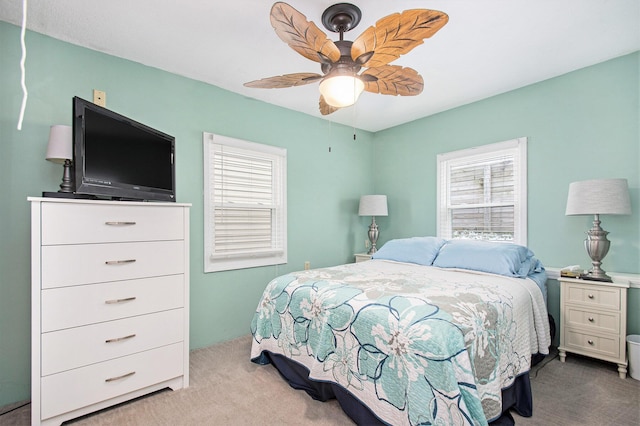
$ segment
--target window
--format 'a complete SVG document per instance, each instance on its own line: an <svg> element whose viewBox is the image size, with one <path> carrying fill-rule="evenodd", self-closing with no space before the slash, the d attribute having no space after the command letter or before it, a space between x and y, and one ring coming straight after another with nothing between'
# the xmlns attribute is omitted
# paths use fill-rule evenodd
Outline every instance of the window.
<svg viewBox="0 0 640 426"><path fill-rule="evenodd" d="M511 242L523 245L527 245L527 181L526 137L459 151L437 155L438 169L438 236L451 239L461 238Z"/></svg>
<svg viewBox="0 0 640 426"><path fill-rule="evenodd" d="M286 182L286 149L248 142L209 133L203 133L204 151L204 176L205 268L205 272L211 272L287 263Z"/></svg>

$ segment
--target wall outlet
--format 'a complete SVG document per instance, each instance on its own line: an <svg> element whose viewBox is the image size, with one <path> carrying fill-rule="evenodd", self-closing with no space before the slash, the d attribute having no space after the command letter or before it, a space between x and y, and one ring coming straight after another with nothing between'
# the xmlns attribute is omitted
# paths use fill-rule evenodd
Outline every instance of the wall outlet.
<svg viewBox="0 0 640 426"><path fill-rule="evenodd" d="M370 248L370 244L371 244L369 240L367 238L365 241L365 248L368 250Z"/></svg>
<svg viewBox="0 0 640 426"><path fill-rule="evenodd" d="M100 106L105 107L106 107L106 92L95 89L93 91L93 103Z"/></svg>
<svg viewBox="0 0 640 426"><path fill-rule="evenodd" d="M305 261L304 264L304 268L305 270L309 270L310 268L310 261Z"/></svg>

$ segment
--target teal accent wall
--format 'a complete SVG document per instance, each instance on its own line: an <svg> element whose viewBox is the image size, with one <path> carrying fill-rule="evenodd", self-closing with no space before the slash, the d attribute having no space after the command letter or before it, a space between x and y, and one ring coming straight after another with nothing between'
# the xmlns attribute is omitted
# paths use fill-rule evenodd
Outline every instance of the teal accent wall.
<svg viewBox="0 0 640 426"><path fill-rule="evenodd" d="M355 142L352 128L266 104L202 83L132 62L79 47L31 32L26 32L28 101L22 131L16 129L22 97L19 63L21 55L18 28L0 21L0 50L3 56L0 71L0 277L0 406L30 398L30 213L27 196L38 196L44 191L57 191L63 168L44 159L51 124L72 124L72 97L76 95L91 100L93 88L106 91L108 108L176 137L177 198L179 202L191 203L191 287L190 336L192 348L199 348L249 333L250 322L264 287L276 275L302 269L307 259L313 268L352 262L354 253L362 251L368 223L356 215L360 194L371 193L372 133L358 130ZM288 155L288 265L205 274L203 258L203 131L286 148Z"/></svg>
<svg viewBox="0 0 640 426"><path fill-rule="evenodd" d="M586 268L592 264L583 246L584 234L591 226L593 217L564 215L569 182L590 179L618 177L628 179L633 213L629 216L601 216L602 227L610 232L611 248L603 264L604 270L640 274L640 109L639 105L640 53L631 54L461 107L376 133L374 139L375 190L388 196L389 216L380 220L381 242L394 238L418 235L436 235L436 154L522 137L528 137L528 244L545 265L556 267L579 264ZM634 288L629 290L628 329L630 334L640 333L640 289ZM559 305L558 282L552 279L549 283L549 310L558 321Z"/></svg>
<svg viewBox="0 0 640 426"><path fill-rule="evenodd" d="M631 185L633 216L602 218L613 244L604 266L609 271L640 273L639 174L640 154L638 84L640 53L636 53L517 90L374 134L358 130L356 142L351 128L252 100L210 85L72 45L30 32L26 33L28 102L22 131L16 129L21 100L19 28L0 21L0 180L0 406L30 398L30 229L28 197L58 189L62 168L44 159L50 124L71 124L71 98L76 95L91 100L93 88L107 91L107 107L176 137L178 202L191 203L191 348L199 348L248 333L251 318L266 282L277 275L302 268L307 259L314 268L354 261L353 253L362 252L369 219L356 216L360 194L383 193L389 196L389 217L376 218L381 230L380 243L396 237L435 234L436 157L438 153L525 136L529 137L529 244L546 265L559 266L578 263L586 266L590 262L582 247L583 234L590 226L589 218L563 216L569 181L602 177L626 177ZM202 131L288 148L288 265L203 274ZM640 288L629 292L629 332L640 333ZM549 307L552 314L558 310L557 281L549 282Z"/></svg>

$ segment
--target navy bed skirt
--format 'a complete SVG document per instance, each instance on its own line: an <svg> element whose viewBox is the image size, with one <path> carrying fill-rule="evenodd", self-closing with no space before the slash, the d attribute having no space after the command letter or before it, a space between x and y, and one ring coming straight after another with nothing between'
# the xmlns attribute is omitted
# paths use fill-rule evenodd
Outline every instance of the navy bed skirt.
<svg viewBox="0 0 640 426"><path fill-rule="evenodd" d="M261 355L251 361L260 364L272 363L282 376L293 388L306 391L312 398L322 401L326 401L333 398L337 399L344 412L358 425L386 425L362 403L339 385L328 382L320 382L309 379L309 372L307 368L281 355L264 351ZM503 404L501 417L491 420L489 424L493 426L513 426L515 422L510 412L513 408L521 417L531 417L533 412L532 396L529 373L527 372L517 377L511 386L502 390L502 398ZM556 325L553 317L548 315L551 341L554 342L556 331ZM533 367L544 359L546 355L540 354L533 354L531 363Z"/></svg>
<svg viewBox="0 0 640 426"><path fill-rule="evenodd" d="M330 382L320 382L309 379L309 372L307 368L296 362L288 359L281 355L265 351L253 361L259 364L271 363L293 388L306 391L314 400L325 401L333 398L337 399L344 412L358 425L387 425L382 421L362 403L341 386ZM528 372L519 376L510 387L502 390L503 412L500 417L491 421L490 426L501 426L514 425L515 423L510 411L512 409L516 410L522 417L532 417L532 396Z"/></svg>

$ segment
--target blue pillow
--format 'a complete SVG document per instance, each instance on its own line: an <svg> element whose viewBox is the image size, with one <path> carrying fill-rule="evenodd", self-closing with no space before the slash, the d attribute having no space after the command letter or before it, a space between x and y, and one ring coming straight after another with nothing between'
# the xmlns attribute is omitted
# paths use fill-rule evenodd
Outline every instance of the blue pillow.
<svg viewBox="0 0 640 426"><path fill-rule="evenodd" d="M510 243L502 243L472 240L449 240L440 250L432 266L447 268L455 268L475 270L509 276L520 277L526 277L535 270L541 267L538 260L534 258L534 254L526 247Z"/></svg>
<svg viewBox="0 0 640 426"><path fill-rule="evenodd" d="M377 252L372 255L372 259L379 259L392 260L402 262L412 263L429 266L432 265L433 261L441 247L445 244L446 240L436 237L411 237L413 238L396 239L388 241Z"/></svg>

